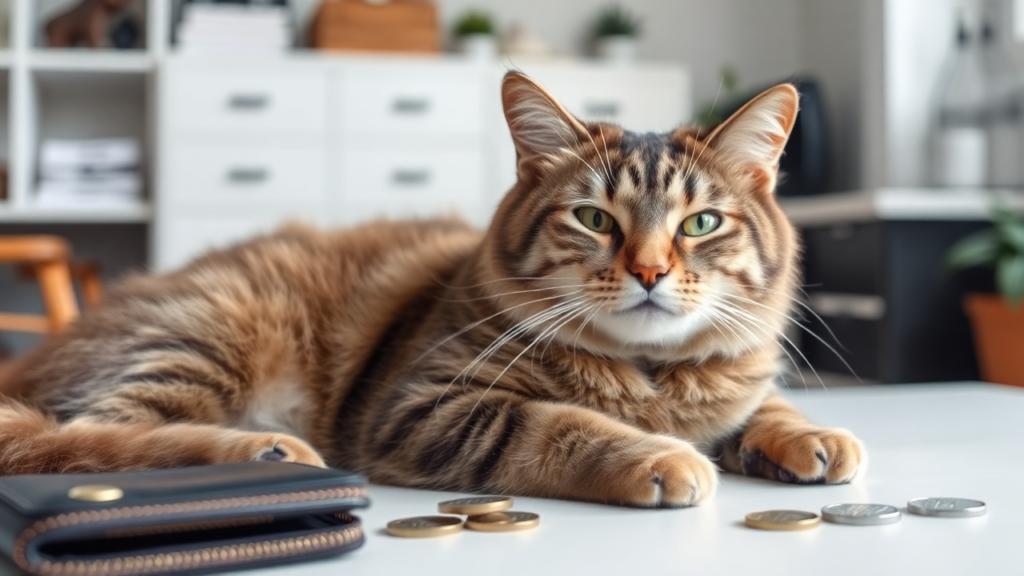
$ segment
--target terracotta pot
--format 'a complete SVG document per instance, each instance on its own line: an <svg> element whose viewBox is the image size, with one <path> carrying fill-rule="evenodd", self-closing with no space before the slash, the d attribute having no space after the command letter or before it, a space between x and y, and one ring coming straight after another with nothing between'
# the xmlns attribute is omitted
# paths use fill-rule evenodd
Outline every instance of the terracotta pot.
<svg viewBox="0 0 1024 576"><path fill-rule="evenodd" d="M1013 310L999 295L981 294L970 294L965 297L965 306L972 325L976 350L983 379L990 382L1024 387L1024 303Z"/></svg>

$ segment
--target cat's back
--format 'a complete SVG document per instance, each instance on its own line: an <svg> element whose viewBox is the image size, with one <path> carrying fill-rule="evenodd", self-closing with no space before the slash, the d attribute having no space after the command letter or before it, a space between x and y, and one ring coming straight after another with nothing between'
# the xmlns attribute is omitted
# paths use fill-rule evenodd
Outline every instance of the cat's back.
<svg viewBox="0 0 1024 576"><path fill-rule="evenodd" d="M343 381L353 376L404 309L456 271L478 246L482 235L457 219L415 221L379 221L344 230L324 231L309 226L292 225L226 249L212 251L176 271L161 275L135 275L116 284L98 307L88 311L63 334L42 345L6 383L3 391L35 399L51 408L103 388L114 379L109 368L160 349L189 348L216 357L231 358L245 379L255 382L272 378L282 369L303 372L305 381Z"/></svg>

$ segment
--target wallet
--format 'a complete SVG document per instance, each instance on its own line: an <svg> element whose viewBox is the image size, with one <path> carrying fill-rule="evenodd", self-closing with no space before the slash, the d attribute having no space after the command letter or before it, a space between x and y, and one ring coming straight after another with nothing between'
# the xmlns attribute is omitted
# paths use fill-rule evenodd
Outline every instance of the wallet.
<svg viewBox="0 0 1024 576"><path fill-rule="evenodd" d="M0 476L0 551L28 574L52 576L155 574L196 574L258 565L263 566L334 555L360 547L365 539L360 523L349 511L368 506L364 477L348 472L280 462L264 461L138 472Z"/></svg>

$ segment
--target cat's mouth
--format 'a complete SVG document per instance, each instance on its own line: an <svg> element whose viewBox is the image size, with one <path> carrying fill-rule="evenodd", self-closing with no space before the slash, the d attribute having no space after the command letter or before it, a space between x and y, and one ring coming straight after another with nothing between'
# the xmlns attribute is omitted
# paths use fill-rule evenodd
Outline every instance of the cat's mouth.
<svg viewBox="0 0 1024 576"><path fill-rule="evenodd" d="M628 308L615 311L614 314L618 315L631 314L660 314L675 315L674 313L662 307L650 299L647 299L637 304Z"/></svg>

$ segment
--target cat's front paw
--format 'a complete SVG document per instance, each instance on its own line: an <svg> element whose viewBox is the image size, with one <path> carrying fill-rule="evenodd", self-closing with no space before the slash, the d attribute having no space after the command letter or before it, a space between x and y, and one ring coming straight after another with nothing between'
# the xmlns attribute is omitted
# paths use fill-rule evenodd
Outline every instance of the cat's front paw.
<svg viewBox="0 0 1024 576"><path fill-rule="evenodd" d="M653 437L636 447L636 451L623 458L613 466L606 478L608 491L606 500L615 503L640 507L685 507L698 505L713 496L717 487L717 470L710 460L686 442L664 437Z"/></svg>
<svg viewBox="0 0 1024 576"><path fill-rule="evenodd" d="M274 461L291 462L320 467L325 467L325 463L312 447L302 440L286 434L245 432L233 440L229 449L230 453L229 457L230 461Z"/></svg>
<svg viewBox="0 0 1024 576"><path fill-rule="evenodd" d="M836 484L849 482L863 473L866 467L866 452L860 441L847 430L821 428L808 424L803 426L780 426L776 429L759 431L745 435L740 448L740 461L744 475L762 477L788 483L819 484Z"/></svg>

